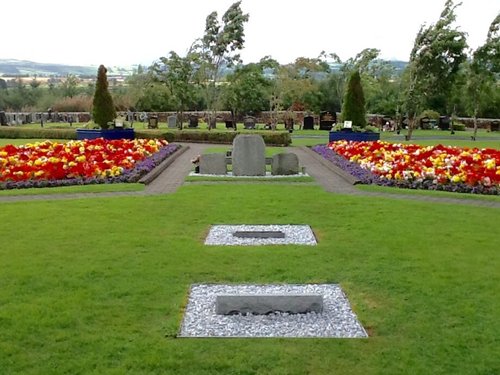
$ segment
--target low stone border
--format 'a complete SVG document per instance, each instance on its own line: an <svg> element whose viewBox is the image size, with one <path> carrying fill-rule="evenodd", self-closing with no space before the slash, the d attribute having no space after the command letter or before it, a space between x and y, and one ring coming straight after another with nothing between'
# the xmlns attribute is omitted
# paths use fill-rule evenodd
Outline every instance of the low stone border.
<svg viewBox="0 0 500 375"><path fill-rule="evenodd" d="M356 338L364 338L369 337L351 309L349 301L338 284L274 285L222 285L196 284L191 287L189 298L178 337L261 337ZM312 312L303 314L275 313L266 315L220 315L216 313L216 299L218 295L262 295L323 295L323 309L321 313Z"/></svg>
<svg viewBox="0 0 500 375"><path fill-rule="evenodd" d="M181 155L189 149L189 146L184 146L178 145L178 149L174 153L168 157L155 168L147 174L141 178L138 182L147 185L155 179L167 168Z"/></svg>
<svg viewBox="0 0 500 375"><path fill-rule="evenodd" d="M286 245L293 244L317 246L317 242L314 233L309 225L213 225L210 230L208 235L205 241L205 245L235 245L244 246L267 245ZM245 237L237 236L237 232L284 232L284 238L267 238Z"/></svg>

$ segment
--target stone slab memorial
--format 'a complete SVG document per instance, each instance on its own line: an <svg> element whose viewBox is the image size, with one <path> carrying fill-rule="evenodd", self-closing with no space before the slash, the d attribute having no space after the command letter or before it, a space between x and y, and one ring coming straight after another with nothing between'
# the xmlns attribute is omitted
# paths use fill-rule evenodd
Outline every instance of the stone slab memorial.
<svg viewBox="0 0 500 375"><path fill-rule="evenodd" d="M302 314L312 312L321 313L323 309L323 299L322 295L303 295L299 294L283 295L272 295L260 294L247 295L244 294L240 295L218 295L216 298L216 313L222 315L246 314L263 315L279 312L283 313L298 314Z"/></svg>
<svg viewBox="0 0 500 375"><path fill-rule="evenodd" d="M167 120L168 126L168 128L172 129L177 127L177 116L173 115L169 116L168 116Z"/></svg>
<svg viewBox="0 0 500 375"><path fill-rule="evenodd" d="M299 174L299 160L296 154L292 153L280 153L276 154L272 157L271 170L271 175L294 175Z"/></svg>
<svg viewBox="0 0 500 375"><path fill-rule="evenodd" d="M303 120L303 130L313 130L314 128L314 117L312 116L305 116Z"/></svg>
<svg viewBox="0 0 500 375"><path fill-rule="evenodd" d="M255 129L256 121L254 117L248 116L249 117L245 117L244 122L244 128L247 129Z"/></svg>
<svg viewBox="0 0 500 375"><path fill-rule="evenodd" d="M238 134L233 141L232 162L234 176L266 176L265 144L263 138L259 135L243 134Z"/></svg>
<svg viewBox="0 0 500 375"><path fill-rule="evenodd" d="M188 127L191 128L197 128L199 122L198 117L193 115L189 117L189 122Z"/></svg>
<svg viewBox="0 0 500 375"><path fill-rule="evenodd" d="M226 175L227 169L226 159L224 154L210 153L212 154L204 154L200 156L200 174L222 175Z"/></svg>
<svg viewBox="0 0 500 375"><path fill-rule="evenodd" d="M338 284L280 284L256 285L248 284L232 285L196 284L191 286L178 337L241 337L250 338L254 337L351 338L368 338L367 333L352 310L349 301Z"/></svg>
<svg viewBox="0 0 500 375"><path fill-rule="evenodd" d="M320 114L320 130L326 130L331 131L332 127L336 122L336 112L332 111L322 111Z"/></svg>

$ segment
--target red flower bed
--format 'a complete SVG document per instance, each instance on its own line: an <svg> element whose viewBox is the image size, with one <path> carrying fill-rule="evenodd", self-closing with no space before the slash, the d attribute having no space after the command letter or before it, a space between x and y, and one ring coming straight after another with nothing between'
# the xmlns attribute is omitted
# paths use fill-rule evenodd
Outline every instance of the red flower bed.
<svg viewBox="0 0 500 375"><path fill-rule="evenodd" d="M373 142L357 142L338 141L329 143L328 147L338 154L368 170L386 180L402 180L419 182L429 180L437 184L461 183L469 186L500 187L500 151L493 149L464 148L440 145L434 146L427 146L396 144L381 141Z"/></svg>
<svg viewBox="0 0 500 375"><path fill-rule="evenodd" d="M66 143L60 143L48 141L40 142L18 146L10 145L0 147L0 182L36 180L58 180L80 178L102 178L119 176L126 170L130 169L138 162L155 153L162 147L167 145L167 141L142 139L128 140L116 140L108 141L101 139L78 141L70 141Z"/></svg>

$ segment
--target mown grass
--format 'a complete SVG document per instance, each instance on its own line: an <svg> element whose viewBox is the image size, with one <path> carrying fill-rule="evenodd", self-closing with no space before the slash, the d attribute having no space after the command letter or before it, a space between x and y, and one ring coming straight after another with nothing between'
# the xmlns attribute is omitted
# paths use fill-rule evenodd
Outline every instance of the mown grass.
<svg viewBox="0 0 500 375"><path fill-rule="evenodd" d="M45 195L62 194L90 193L109 192L144 191L144 185L137 183L114 183L112 184L82 185L59 187L37 188L18 189L4 190L0 190L0 196L25 195L37 195L41 194Z"/></svg>
<svg viewBox="0 0 500 375"><path fill-rule="evenodd" d="M448 198L457 199L465 199L482 200L489 201L500 202L500 196L475 194L463 193L452 192L438 191L428 190L406 189L402 188L392 187L373 185L356 185L356 188L363 191L372 192L376 192L392 194L410 195L414 195L436 197Z"/></svg>
<svg viewBox="0 0 500 375"><path fill-rule="evenodd" d="M101 373L218 374L491 374L499 373L498 350L500 299L498 209L328 194L316 186L232 185L185 185L175 194L161 196L100 198L84 200L3 203L0 212L0 333L0 367L5 374ZM341 283L359 319L372 335L367 339L176 339L189 287L192 283ZM202 242L211 224L310 224L319 240L318 246L206 247Z"/></svg>

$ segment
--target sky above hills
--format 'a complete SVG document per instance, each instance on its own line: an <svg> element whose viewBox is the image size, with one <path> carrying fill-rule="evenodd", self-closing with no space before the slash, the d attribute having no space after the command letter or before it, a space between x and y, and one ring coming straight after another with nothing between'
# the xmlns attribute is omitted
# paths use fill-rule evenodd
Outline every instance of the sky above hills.
<svg viewBox="0 0 500 375"><path fill-rule="evenodd" d="M220 18L235 0L189 0L173 1L151 0L132 1L126 0L94 0L78 1L56 0L7 0L2 2L0 24L2 31L0 46L0 58L77 65L118 65L149 64L173 50L183 56L195 39L203 36L206 16L216 10ZM430 24L437 22L446 0L267 0L242 0L241 8L251 16L245 27L245 46L241 53L244 63L255 62L268 54L283 64L294 61L298 57L317 57L321 51L338 54L343 61L352 57L365 48L379 48L382 58L408 60L416 34L423 23ZM472 49L484 43L489 26L500 10L500 0L462 0L462 5L457 8L457 26L468 34L468 44Z"/></svg>

